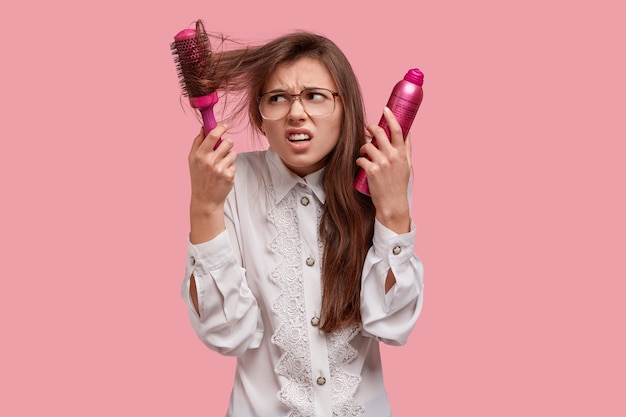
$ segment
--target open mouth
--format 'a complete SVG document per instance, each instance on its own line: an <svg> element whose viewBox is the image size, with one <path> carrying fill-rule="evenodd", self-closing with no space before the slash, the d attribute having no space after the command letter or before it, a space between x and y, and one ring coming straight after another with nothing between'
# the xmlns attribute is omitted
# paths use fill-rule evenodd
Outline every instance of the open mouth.
<svg viewBox="0 0 626 417"><path fill-rule="evenodd" d="M288 140L291 142L301 142L308 141L311 139L309 135L308 134L300 133L298 134L293 134L289 135Z"/></svg>

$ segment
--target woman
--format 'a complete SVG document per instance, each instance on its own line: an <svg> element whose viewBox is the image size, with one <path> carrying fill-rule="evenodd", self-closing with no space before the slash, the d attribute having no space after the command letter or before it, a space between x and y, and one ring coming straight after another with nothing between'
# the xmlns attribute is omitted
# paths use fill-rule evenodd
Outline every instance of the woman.
<svg viewBox="0 0 626 417"><path fill-rule="evenodd" d="M191 191L188 261L181 293L188 305L190 322L200 339L212 350L237 357L235 380L227 416L391 416L391 411L382 376L379 342L400 346L406 342L422 308L423 267L413 252L415 228L410 217L410 142L404 142L399 124L386 108L384 113L391 130L391 139L376 125L365 127L363 101L356 77L345 55L326 37L298 31L262 45L213 54L213 81L225 92L245 92L243 102L253 126L266 137L270 147L265 151L234 154L225 123L195 138L189 156ZM371 198L356 192L352 185L358 168L364 169L368 175ZM365 136L375 136L377 149Z"/></svg>

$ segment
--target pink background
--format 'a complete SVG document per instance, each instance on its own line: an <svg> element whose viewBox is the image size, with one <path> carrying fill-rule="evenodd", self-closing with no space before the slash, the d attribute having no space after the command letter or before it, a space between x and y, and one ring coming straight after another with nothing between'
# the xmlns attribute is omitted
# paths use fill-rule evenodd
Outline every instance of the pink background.
<svg viewBox="0 0 626 417"><path fill-rule="evenodd" d="M416 179L413 212L418 231L416 245L427 271L424 312L406 347L384 349L385 374L395 416L626 416L626 302L625 101L624 16L620 0L503 2L498 0L413 2L393 0L373 3L338 1L294 2L126 1L91 2L63 1L1 5L0 23L3 45L0 86L2 108L0 166L1 213L0 310L0 416L132 416L224 415L232 382L233 360L207 350L194 336L178 293L184 265L188 199L187 152L200 123L182 104L169 45L174 34L201 17L210 29L248 41L263 40L296 28L317 31L335 40L349 57L363 86L370 122L376 123L392 86L413 65L425 71L425 98L412 131ZM254 146L244 135L234 134L240 151Z"/></svg>

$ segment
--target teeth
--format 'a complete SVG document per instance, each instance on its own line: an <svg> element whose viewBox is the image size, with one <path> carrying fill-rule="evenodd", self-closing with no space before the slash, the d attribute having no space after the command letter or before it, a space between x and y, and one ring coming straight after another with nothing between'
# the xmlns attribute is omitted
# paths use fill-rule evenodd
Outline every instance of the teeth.
<svg viewBox="0 0 626 417"><path fill-rule="evenodd" d="M302 134L293 134L289 136L289 140L294 141L308 140L310 139L309 135L300 133Z"/></svg>

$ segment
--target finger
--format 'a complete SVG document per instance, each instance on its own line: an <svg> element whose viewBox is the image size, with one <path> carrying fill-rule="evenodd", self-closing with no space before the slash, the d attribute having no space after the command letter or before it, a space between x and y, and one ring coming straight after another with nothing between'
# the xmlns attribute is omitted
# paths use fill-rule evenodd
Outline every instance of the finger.
<svg viewBox="0 0 626 417"><path fill-rule="evenodd" d="M366 129L369 133L369 137L372 139L368 141L377 147L384 146L389 142L389 140L383 128L378 125L374 124L369 124Z"/></svg>
<svg viewBox="0 0 626 417"><path fill-rule="evenodd" d="M411 133L409 132L405 141L405 148L407 157L407 161L408 160L410 164L412 160L412 150Z"/></svg>
<svg viewBox="0 0 626 417"><path fill-rule="evenodd" d="M373 164L368 158L367 156L362 156L358 158L357 157L356 162L355 162L357 166L361 168L367 172L369 169Z"/></svg>
<svg viewBox="0 0 626 417"><path fill-rule="evenodd" d="M383 110L383 114L388 126L391 136L389 140L392 145L401 144L404 140L402 132L402 129L395 116L389 108L385 107Z"/></svg>
<svg viewBox="0 0 626 417"><path fill-rule="evenodd" d="M236 169L236 156L237 156L235 152L230 152L222 157L218 158L214 167L214 171L222 180L226 180L227 182L231 182L234 180L234 176ZM225 139L223 144L227 145L229 140ZM220 150L222 147L220 144Z"/></svg>
<svg viewBox="0 0 626 417"><path fill-rule="evenodd" d="M227 124L220 123L213 129L208 133L204 141L201 144L199 148L206 152L216 149L221 141L221 138L227 130L228 128Z"/></svg>
<svg viewBox="0 0 626 417"><path fill-rule="evenodd" d="M214 151L216 152L216 156L223 158L230 154L234 146L234 144L232 140L228 138L222 138L216 143Z"/></svg>
<svg viewBox="0 0 626 417"><path fill-rule="evenodd" d="M371 142L365 144L360 147L359 152L360 156L366 158L370 160L377 158L381 152L375 142Z"/></svg>
<svg viewBox="0 0 626 417"><path fill-rule="evenodd" d="M224 164L229 167L234 166L237 155L235 152L231 152L229 151L223 158ZM231 143L230 149L232 149L232 141L231 141L227 139L223 141L225 142L229 141Z"/></svg>
<svg viewBox="0 0 626 417"><path fill-rule="evenodd" d="M199 133L198 134L194 139L190 151L189 155L191 155L195 153L202 143L204 141L205 137L204 133L203 128L201 128Z"/></svg>

